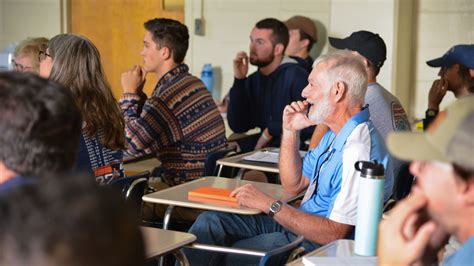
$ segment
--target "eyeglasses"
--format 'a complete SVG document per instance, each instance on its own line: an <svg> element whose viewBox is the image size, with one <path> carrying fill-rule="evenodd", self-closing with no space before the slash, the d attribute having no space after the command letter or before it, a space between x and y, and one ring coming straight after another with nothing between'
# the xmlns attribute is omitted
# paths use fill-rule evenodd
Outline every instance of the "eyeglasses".
<svg viewBox="0 0 474 266"><path fill-rule="evenodd" d="M49 54L45 52L47 51L39 51L39 56L38 58L40 62L41 62L47 58L45 57L51 57L51 58L53 57Z"/></svg>
<svg viewBox="0 0 474 266"><path fill-rule="evenodd" d="M11 62L15 70L21 71L21 72L25 71L29 71L33 70L33 67L29 66L26 66L18 63L13 59Z"/></svg>

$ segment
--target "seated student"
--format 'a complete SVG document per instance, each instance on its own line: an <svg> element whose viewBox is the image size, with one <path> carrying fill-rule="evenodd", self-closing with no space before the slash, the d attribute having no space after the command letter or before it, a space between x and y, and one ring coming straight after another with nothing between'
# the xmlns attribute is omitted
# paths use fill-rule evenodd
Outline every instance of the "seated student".
<svg viewBox="0 0 474 266"><path fill-rule="evenodd" d="M296 60L309 74L311 72L313 64L313 60L310 55L311 50L313 45L317 42L317 29L313 21L309 18L302 16L294 16L284 22L289 30L289 40L287 48L285 54Z"/></svg>
<svg viewBox="0 0 474 266"><path fill-rule="evenodd" d="M388 133L394 131L410 131L410 126L406 112L398 99L381 85L377 81L377 77L386 59L386 46L384 40L377 34L367 31L362 30L353 33L349 36L342 39L329 37L329 41L332 46L339 49L347 49L362 56L364 64L368 77L368 86L364 101L368 106L371 113L371 119L375 127L385 140ZM398 160L392 160L393 176L397 177L403 162ZM317 132L323 130L324 127L320 127L315 130L314 136L318 134Z"/></svg>
<svg viewBox="0 0 474 266"><path fill-rule="evenodd" d="M126 122L125 128L128 153L135 156L147 154L155 154L161 162L161 178L167 185L172 186L202 177L204 172L204 164L207 154L226 147L225 126L210 93L199 79L189 73L189 68L184 62L188 46L189 36L187 26L175 20L162 18L156 18L145 22L144 46L141 55L143 59L143 66L135 66L127 72L122 74L121 82L124 93L120 101L121 110ZM147 72L156 74L158 81L148 100L143 90L145 79Z"/></svg>
<svg viewBox="0 0 474 266"><path fill-rule="evenodd" d="M445 244L450 234L455 236L462 244L459 250L444 260L444 265L472 265L474 261L474 161L472 155L474 148L474 96L468 96L457 101L439 114L425 134L405 133L397 133L389 135L387 145L392 154L406 160L413 160L410 166L410 171L417 179L409 197L399 203L390 213L387 219L382 220L379 228L378 257L380 265L433 265L437 259L437 253Z"/></svg>
<svg viewBox="0 0 474 266"><path fill-rule="evenodd" d="M306 238L303 244L307 252L337 239L351 237L356 220L359 175L355 172L354 163L359 160L376 160L384 165L385 169L390 169L389 156L382 139L371 123L369 109L362 107L367 86L367 76L361 57L345 51L319 56L309 77L309 85L303 90L302 96L308 100L295 102L285 107L283 115L283 133L280 157L280 174L283 188L289 195L296 195L307 190L299 210L261 192L255 187L249 184L235 189L231 195L236 196L240 205L261 210L265 215L238 215L220 212L206 212L200 215L189 231L197 236L197 243L228 246L266 251L287 244L301 234ZM308 152L303 163L298 153L299 141L299 132L304 128L321 123L327 125L330 129L316 149ZM190 249L186 249L185 253L189 260L197 265L222 265L224 258L223 254ZM391 171L387 171L384 193L385 201L391 196L393 181ZM238 264L255 263L255 259L243 256L235 257L228 255L226 261Z"/></svg>
<svg viewBox="0 0 474 266"><path fill-rule="evenodd" d="M461 44L452 47L441 57L426 62L429 67L442 67L437 75L441 78L434 80L428 96L428 105L423 122L424 129L427 129L432 120L435 118L439 110L440 103L448 91L452 92L456 98L459 98L474 93L474 80L473 76L470 72L470 68L474 68L474 44L467 45Z"/></svg>
<svg viewBox="0 0 474 266"><path fill-rule="evenodd" d="M52 266L69 265L105 265L109 266L130 265L144 265L145 258L144 245L139 227L138 217L123 200L121 196L109 186L98 187L93 180L82 177L61 176L46 178L33 185L27 185L13 189L6 194L0 197L0 250L0 265L48 265Z"/></svg>
<svg viewBox="0 0 474 266"><path fill-rule="evenodd" d="M123 158L122 150L125 146L124 127L124 121L117 102L113 95L109 85L105 78L104 72L101 64L99 52L91 41L82 36L70 34L60 34L51 39L46 50L41 52L40 75L56 82L71 90L80 109L83 117L83 124L78 159L76 165L76 170L94 177L99 184L108 184L115 179L124 177L124 171L122 162Z"/></svg>
<svg viewBox="0 0 474 266"><path fill-rule="evenodd" d="M48 45L48 39L43 37L38 38L29 38L19 43L15 49L14 54L13 65L15 70L23 72L31 72L39 74L39 62L38 55L40 51L45 51Z"/></svg>
<svg viewBox="0 0 474 266"><path fill-rule="evenodd" d="M75 105L71 92L53 82L41 78L31 73L9 72L0 73L0 185L0 194L22 184L34 182L34 178L39 178L48 173L62 173L69 172L72 168L76 159L76 155L79 144L79 138L81 127L81 118L79 109Z"/></svg>
<svg viewBox="0 0 474 266"><path fill-rule="evenodd" d="M288 30L284 23L274 18L266 18L256 23L250 34L250 56L244 51L238 52L234 60L234 83L229 93L230 98L227 116L230 128L237 133L243 133L256 127L260 128L263 133L253 138L246 138L238 141L241 151L249 151L267 146L276 147L280 145L282 129L282 115L284 107L292 101L302 100L301 92L306 84L308 73L293 59L283 56L288 43L289 37ZM301 134L302 139L309 139L312 129L306 129ZM248 76L249 63L258 67L257 71Z"/></svg>

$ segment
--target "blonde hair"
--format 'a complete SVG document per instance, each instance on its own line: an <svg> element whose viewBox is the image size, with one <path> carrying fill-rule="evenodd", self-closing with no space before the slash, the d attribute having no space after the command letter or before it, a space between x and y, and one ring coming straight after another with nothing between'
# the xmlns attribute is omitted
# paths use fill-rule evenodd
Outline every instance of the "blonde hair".
<svg viewBox="0 0 474 266"><path fill-rule="evenodd" d="M14 57L16 58L24 56L28 57L32 63L33 70L37 73L39 73L39 51L46 51L48 44L49 39L42 37L37 38L28 38L19 43L14 52Z"/></svg>

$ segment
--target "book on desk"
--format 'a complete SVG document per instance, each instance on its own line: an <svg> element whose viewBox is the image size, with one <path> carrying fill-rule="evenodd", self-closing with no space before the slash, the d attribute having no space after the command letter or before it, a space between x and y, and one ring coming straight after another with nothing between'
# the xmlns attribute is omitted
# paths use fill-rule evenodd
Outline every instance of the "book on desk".
<svg viewBox="0 0 474 266"><path fill-rule="evenodd" d="M192 201L222 205L227 206L238 206L237 198L229 196L233 189L210 187L203 186L205 187L200 187L192 190L188 192L188 199Z"/></svg>

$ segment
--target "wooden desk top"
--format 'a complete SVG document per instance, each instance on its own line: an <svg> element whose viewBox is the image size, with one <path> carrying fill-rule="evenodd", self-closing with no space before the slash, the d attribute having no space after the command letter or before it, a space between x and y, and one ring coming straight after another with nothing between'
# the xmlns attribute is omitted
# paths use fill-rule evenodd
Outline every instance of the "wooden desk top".
<svg viewBox="0 0 474 266"><path fill-rule="evenodd" d="M141 227L141 229L145 245L146 258L149 259L159 256L193 242L196 240L196 236L192 234L188 233L166 230L150 227Z"/></svg>
<svg viewBox="0 0 474 266"><path fill-rule="evenodd" d="M204 186L233 189L249 183L253 184L262 191L275 198L284 200L287 198L283 194L282 186L277 184L264 183L218 177L213 177L209 176L163 190L145 195L141 199L146 202L163 204L184 207L208 210L212 210L247 215L251 215L260 213L260 210L239 206L234 207L232 206L226 206L218 204L206 203L191 201L188 198L188 191Z"/></svg>

